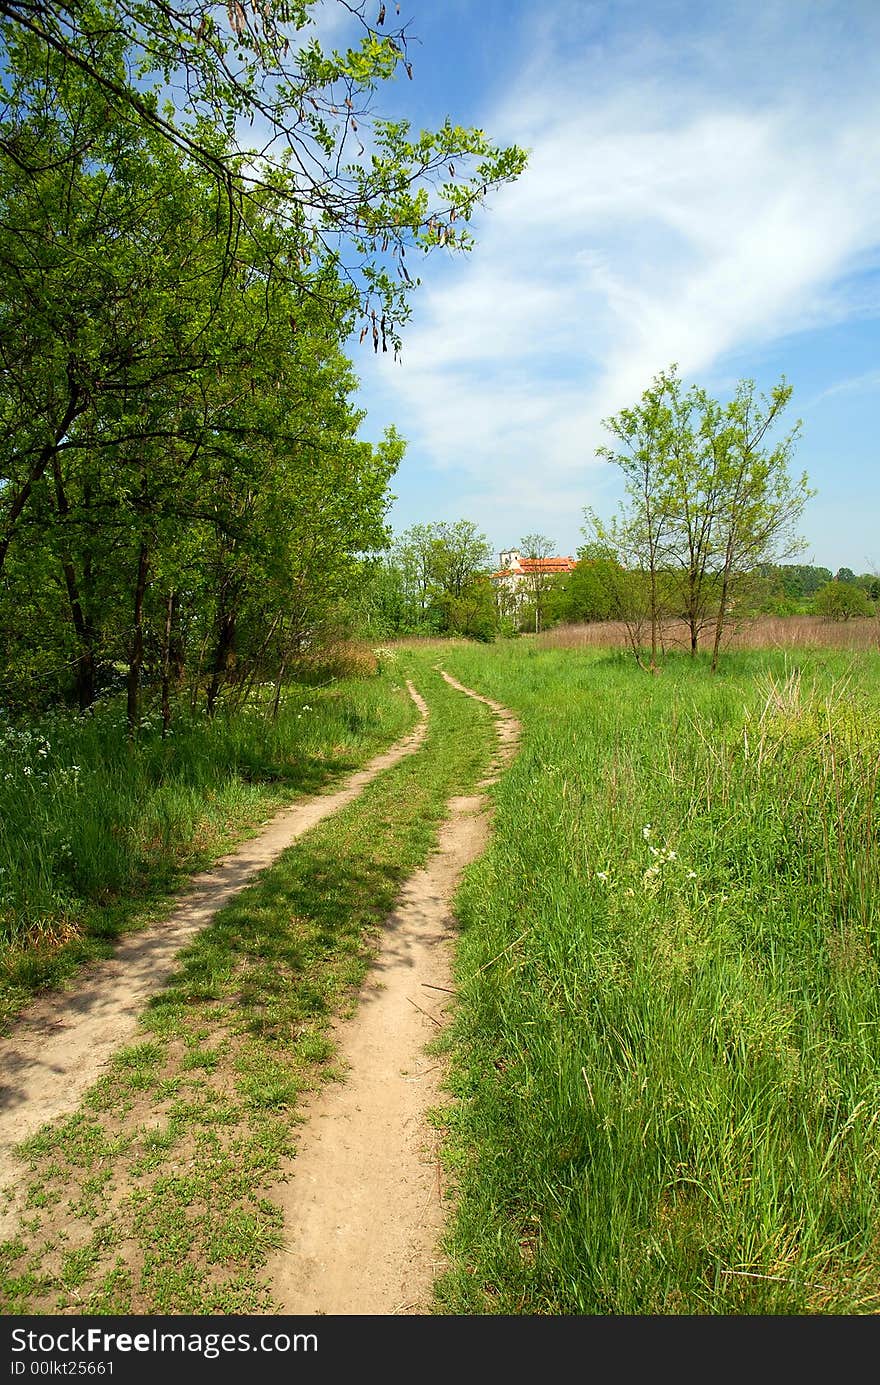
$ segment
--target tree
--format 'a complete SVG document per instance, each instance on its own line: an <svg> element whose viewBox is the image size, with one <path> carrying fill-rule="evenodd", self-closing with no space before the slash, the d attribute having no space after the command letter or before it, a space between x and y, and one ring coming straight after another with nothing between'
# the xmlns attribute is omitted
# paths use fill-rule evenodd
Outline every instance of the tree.
<svg viewBox="0 0 880 1385"><path fill-rule="evenodd" d="M853 617L871 616L874 612L868 596L864 590L855 583L835 578L820 589L814 597L814 609L816 613L835 620L848 620Z"/></svg>
<svg viewBox="0 0 880 1385"><path fill-rule="evenodd" d="M823 585L832 580L832 572L827 568L805 564L789 564L759 563L755 569L757 575L771 583L777 591L793 601L802 601L812 597Z"/></svg>
<svg viewBox="0 0 880 1385"><path fill-rule="evenodd" d="M587 523L583 529L594 564L594 572L603 589L610 618L620 621L625 627L631 652L639 666L652 673L658 671L657 654L660 644L660 603L658 573L651 574L645 565L644 530L638 519L630 521L623 509L606 524L588 506L584 512ZM646 630L650 630L651 660L646 664L643 657Z"/></svg>
<svg viewBox="0 0 880 1385"><path fill-rule="evenodd" d="M340 53L323 51L311 31L312 0L274 6L196 1L155 7L136 0L65 0L49 5L0 0L0 624L6 631L23 605L42 625L12 643L26 666L46 679L44 696L73 694L82 708L124 676L129 723L137 731L143 687L160 685L166 728L173 689L189 679L194 707L202 694L210 710L271 668L281 678L291 650L312 639L363 557L387 544L388 483L404 447L392 431L376 449L358 441L353 375L339 347L360 319L374 350L396 348L415 278L406 265L406 249L467 248L469 215L493 187L525 166L520 150L496 150L481 132L452 124L414 137L406 121L385 122L371 111L374 90L398 70L410 73L404 29L386 32L384 12L338 0L361 30L362 41ZM260 154L246 146L242 130L253 117L267 140ZM459 600L467 590L451 568L444 581Z"/></svg>
<svg viewBox="0 0 880 1385"><path fill-rule="evenodd" d="M673 437L676 418L668 396L675 402L677 383L674 367L657 375L636 406L622 409L618 414L603 421L603 426L614 435L619 448L599 447L596 454L621 469L627 499L610 525L603 523L593 511L585 511L589 527L584 532L604 549L605 555L624 569L641 574L642 581L627 584L629 596L647 595L647 612L635 608L623 619L632 619L634 628L641 628L645 614L650 628L650 671L656 673L662 610L659 575L670 550L672 521L682 513L674 508L670 459L678 451L685 452L686 442Z"/></svg>
<svg viewBox="0 0 880 1385"><path fill-rule="evenodd" d="M400 574L411 626L425 626L437 632L450 631L472 634L477 623L484 638L486 629L484 580L491 563L492 551L485 537L471 521L462 519L453 523L445 521L414 525L399 535L394 544L393 559Z"/></svg>
<svg viewBox="0 0 880 1385"><path fill-rule="evenodd" d="M739 381L733 400L722 406L697 385L684 392L675 365L657 375L636 407L623 410L605 424L623 446L620 451L600 447L598 454L622 468L627 498L614 521L607 525L587 510L587 529L617 566L641 578L618 587L618 596L634 603L626 618L632 633L650 625L650 670L656 670L658 639L663 616L670 611L680 614L689 627L691 654L696 654L701 632L710 621L714 629L711 667L716 670L725 622L749 572L757 566L771 564L801 547L795 530L810 494L805 475L794 481L787 470L800 425L772 445L769 441L792 392L783 379L767 396L756 396L754 381Z"/></svg>
<svg viewBox="0 0 880 1385"><path fill-rule="evenodd" d="M382 638L411 633L413 628L402 572L390 554L375 553L362 558L344 603L356 628L368 636Z"/></svg>
<svg viewBox="0 0 880 1385"><path fill-rule="evenodd" d="M137 730L143 679L161 677L164 719L170 718L170 693L194 644L201 651L189 668L194 687L204 678L208 709L268 659L284 666L283 641L308 637L360 551L386 542L387 482L403 452L394 434L375 450L354 437L362 417L349 403L356 383L338 342L350 329L356 305L340 289L312 296L267 271L288 233L268 216L253 228L250 264L218 274L225 248L210 180L181 165L179 154L137 132L104 130L74 91L62 116L88 134L95 163L60 158L40 184L0 179L0 414L6 426L0 452L0 573L8 560L10 609L23 581L63 582L70 620L63 653L74 671L76 700L85 708L125 663L129 723ZM27 128L34 145L63 149L68 131L50 120ZM47 600L44 642L59 634ZM39 238L17 233L41 225Z"/></svg>
<svg viewBox="0 0 880 1385"><path fill-rule="evenodd" d="M713 412L706 425L716 462L719 500L715 536L718 594L711 668L717 670L723 628L740 580L758 563L777 561L803 547L797 530L805 505L812 494L805 473L795 480L789 475L789 463L801 428L800 422L774 444L769 440L791 398L792 388L783 380L767 395L756 395L754 381L742 380L722 414Z"/></svg>
<svg viewBox="0 0 880 1385"><path fill-rule="evenodd" d="M428 526L430 533L430 551L429 568L434 585L445 595L460 599L492 564L493 552L484 534L480 533L473 522L462 519L452 523L444 522Z"/></svg>
<svg viewBox="0 0 880 1385"><path fill-rule="evenodd" d="M526 163L522 150L495 148L481 130L460 127L447 118L439 130L413 134L407 120L385 121L372 110L376 88L399 73L413 77L406 26L387 25L387 6L336 0L355 30L351 46L340 52L322 47L315 34L312 0L267 5L246 0L173 0L158 6L143 0L59 0L50 4L3 0L0 4L0 60L5 74L45 69L49 87L75 80L110 124L160 141L211 178L220 196L226 267L248 256L254 208L259 213L268 198L300 243L296 256L278 258L271 270L294 280L319 261L332 263L355 292L375 347L398 346L397 326L407 318L407 296L417 282L406 265L406 249L469 248L467 223L491 187L518 176ZM14 127L2 144L6 156L26 178L39 180L47 166L18 143Z"/></svg>
<svg viewBox="0 0 880 1385"><path fill-rule="evenodd" d="M480 574L457 596L447 593L438 602L443 614L444 629L472 639L490 643L497 633L497 614L494 593L488 576Z"/></svg>
<svg viewBox="0 0 880 1385"><path fill-rule="evenodd" d="M606 621L617 618L617 609L612 595L613 583L618 574L608 570L612 562L586 545L578 551L578 560L571 574L559 579L549 595L547 606L547 619L569 623Z"/></svg>

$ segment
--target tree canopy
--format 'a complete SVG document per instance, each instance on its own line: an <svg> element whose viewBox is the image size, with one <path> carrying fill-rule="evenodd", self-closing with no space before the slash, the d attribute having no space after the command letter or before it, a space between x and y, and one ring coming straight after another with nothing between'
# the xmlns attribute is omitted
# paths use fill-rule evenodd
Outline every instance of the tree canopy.
<svg viewBox="0 0 880 1385"><path fill-rule="evenodd" d="M407 299L419 276L406 262L407 251L469 247L468 222L490 188L521 173L526 157L518 148L496 148L482 130L460 126L448 118L437 130L414 133L407 119L386 119L375 109L377 89L400 75L414 76L407 26L399 22L399 6L330 0L349 21L350 42L340 51L321 42L318 0L227 0L185 0L158 5L138 0L1 0L0 31L6 121L0 143L4 156L25 176L39 178L48 165L22 134L21 78L40 72L49 105L74 84L88 97L98 120L161 141L211 177L218 191L227 259L248 258L254 228L270 200L275 218L297 233L296 254L272 261L272 271L294 276L318 263L333 263L341 281L352 287L376 349L399 345L398 327L408 316ZM90 147L87 133L81 130L65 152L58 150L53 158L80 158Z"/></svg>
<svg viewBox="0 0 880 1385"><path fill-rule="evenodd" d="M6 642L0 690L11 706L69 696L86 708L100 691L125 685L130 726L137 729L144 678L159 689L166 722L175 686L212 710L227 691L236 696L270 670L280 678L360 570L361 555L387 544L388 485L405 446L392 428L377 447L360 441L355 377L342 345L356 331L377 350L396 348L416 277L406 266L406 249L467 248L469 215L491 188L523 168L520 150L495 150L484 134L452 124L413 137L406 121L383 121L372 109L378 86L409 68L405 29L388 27L386 14L334 0L360 30L360 40L340 53L321 48L313 3L144 5L117 0L57 4L0 3L0 626Z"/></svg>

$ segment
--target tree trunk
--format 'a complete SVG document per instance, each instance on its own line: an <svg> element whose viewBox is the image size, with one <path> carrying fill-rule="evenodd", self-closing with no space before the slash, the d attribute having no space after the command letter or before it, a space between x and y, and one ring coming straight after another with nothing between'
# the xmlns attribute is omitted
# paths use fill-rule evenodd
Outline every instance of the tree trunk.
<svg viewBox="0 0 880 1385"><path fill-rule="evenodd" d="M62 564L72 619L79 645L75 667L75 690L79 711L85 711L94 703L96 695L96 664L94 646L94 631L83 610L74 568L69 556L65 555Z"/></svg>
<svg viewBox="0 0 880 1385"><path fill-rule="evenodd" d="M729 573L726 568L723 574L719 607L716 622L711 665L711 672L716 672L719 658L720 646L726 614L729 586Z"/></svg>
<svg viewBox="0 0 880 1385"><path fill-rule="evenodd" d="M211 679L207 693L206 709L209 716L213 716L221 685L228 671L235 644L237 613L234 609L224 603L221 607L218 618L217 637L212 665Z"/></svg>
<svg viewBox="0 0 880 1385"><path fill-rule="evenodd" d="M133 623L127 684L127 716L129 736L133 737L136 733L140 718L141 673L143 661L143 604L148 581L149 567L149 549L146 541L142 540L140 545L134 599Z"/></svg>
<svg viewBox="0 0 880 1385"><path fill-rule="evenodd" d="M168 593L163 635L161 695L162 705L162 738L166 738L170 727L171 717L170 691L172 676L172 646L175 617L177 606L177 594L173 590Z"/></svg>
<svg viewBox="0 0 880 1385"><path fill-rule="evenodd" d="M286 665L286 660L282 659L276 681L272 712L272 719L273 723L277 721L279 708L281 691Z"/></svg>
<svg viewBox="0 0 880 1385"><path fill-rule="evenodd" d="M650 609L651 631L651 649L650 670L652 674L657 673L657 627L658 623L656 577L653 553L651 557L650 580Z"/></svg>
<svg viewBox="0 0 880 1385"><path fill-rule="evenodd" d="M45 445L39 452L19 490L12 498L6 517L6 531L0 538L0 575L3 570L16 525L30 497L34 487L43 477L50 462L57 458L58 449L72 424L85 406L81 399L79 387L70 380L67 407L56 431L54 441Z"/></svg>
<svg viewBox="0 0 880 1385"><path fill-rule="evenodd" d="M94 647L94 630L86 615L71 554L64 544L62 554L62 567L71 615L79 646L75 666L75 690L80 711L86 710L95 701L96 687L96 665ZM60 466L57 455L53 459L52 469L58 514L62 524L68 518L70 507L64 489Z"/></svg>

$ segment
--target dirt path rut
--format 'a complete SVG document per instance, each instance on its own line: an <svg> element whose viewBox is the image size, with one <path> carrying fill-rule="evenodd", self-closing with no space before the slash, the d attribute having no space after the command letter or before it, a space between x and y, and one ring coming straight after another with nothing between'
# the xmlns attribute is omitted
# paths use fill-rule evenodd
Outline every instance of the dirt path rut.
<svg viewBox="0 0 880 1385"><path fill-rule="evenodd" d="M451 962L455 926L450 903L465 866L483 851L489 832L488 802L484 792L515 752L520 727L510 711L443 674L449 685L489 706L495 714L498 746L489 775L478 785L479 793L452 799L434 856L406 885L397 910L387 919L380 951L363 988L355 1017L337 1026L336 1037L341 1057L349 1069L346 1081L323 1089L313 1102L288 1177L273 1193L285 1213L285 1241L268 1266L280 1311L292 1314L389 1315L427 1313L432 1285L438 1269L437 1246L445 1215L435 1133L425 1120L426 1111L441 1100L442 1062L425 1054L425 1045L438 1033L452 997Z"/></svg>
<svg viewBox="0 0 880 1385"><path fill-rule="evenodd" d="M41 998L24 1013L11 1038L0 1041L0 1188L15 1171L7 1158L11 1147L35 1132L43 1123L75 1110L84 1092L95 1082L114 1051L135 1035L138 1015L174 969L176 954L217 912L311 827L349 804L378 775L418 749L425 737L428 708L410 681L407 687L420 712L420 721L408 736L356 772L338 789L312 797L276 814L259 834L192 879L190 892L167 920L124 941L109 961L96 965L74 992Z"/></svg>

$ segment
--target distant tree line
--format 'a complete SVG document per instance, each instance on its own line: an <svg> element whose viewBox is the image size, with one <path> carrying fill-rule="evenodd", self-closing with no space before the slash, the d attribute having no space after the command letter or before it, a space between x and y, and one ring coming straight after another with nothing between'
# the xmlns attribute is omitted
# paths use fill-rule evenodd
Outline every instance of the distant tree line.
<svg viewBox="0 0 880 1385"><path fill-rule="evenodd" d="M363 629L378 637L455 634L482 640L493 639L498 629L498 613L491 578L494 554L486 538L470 520L444 521L413 525L395 538L389 553L365 559L352 603L356 620Z"/></svg>
<svg viewBox="0 0 880 1385"><path fill-rule="evenodd" d="M499 559L475 524L465 520L414 525L397 536L388 552L363 559L345 605L352 626L376 638L457 635L484 641L569 624L629 620L635 628L651 597L644 569L624 567L605 545L592 540L579 547L573 571L564 574L526 573L514 593L492 577ZM880 607L880 574L855 575L847 568L832 570L811 565L761 563L738 574L734 616L739 620L762 615L814 614L836 620L875 615ZM684 623L690 640L687 603L682 600L682 574L672 565L655 570L655 598L659 620ZM555 556L556 544L542 534L521 537L517 547L523 557ZM706 579L705 594L707 618L711 617L720 590L716 579Z"/></svg>
<svg viewBox="0 0 880 1385"><path fill-rule="evenodd" d="M746 619L765 614L781 616L813 614L836 620L877 615L880 610L880 575L869 573L856 576L846 567L833 574L825 567L763 564L741 574L735 616ZM587 544L578 550L578 562L572 574L554 579L554 589L547 604L546 624L583 623L621 619L621 593L629 582L633 587L641 580L638 571L621 569L600 546ZM674 569L658 570L658 606L665 620L686 620L686 609L680 601L680 576ZM647 599L644 594L635 604L644 607Z"/></svg>

